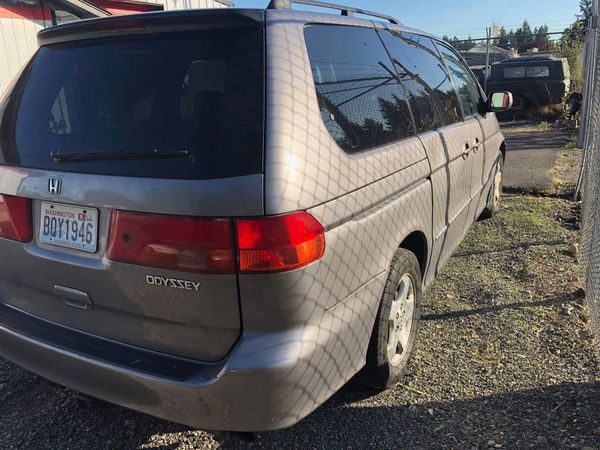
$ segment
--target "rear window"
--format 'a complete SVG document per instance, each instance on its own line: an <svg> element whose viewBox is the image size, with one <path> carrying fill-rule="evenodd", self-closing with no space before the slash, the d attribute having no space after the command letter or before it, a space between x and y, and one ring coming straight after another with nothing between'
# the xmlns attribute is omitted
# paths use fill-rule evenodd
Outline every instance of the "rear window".
<svg viewBox="0 0 600 450"><path fill-rule="evenodd" d="M0 133L0 163L35 168L112 175L186 179L202 179L230 177L262 172L263 146L263 34L261 29L239 29L141 37L125 37L42 46L25 75L12 105L4 116ZM95 153L102 156L96 160L58 161L50 155ZM106 160L106 156L123 153L138 155L132 159L117 158ZM162 153L160 158L147 153Z"/></svg>

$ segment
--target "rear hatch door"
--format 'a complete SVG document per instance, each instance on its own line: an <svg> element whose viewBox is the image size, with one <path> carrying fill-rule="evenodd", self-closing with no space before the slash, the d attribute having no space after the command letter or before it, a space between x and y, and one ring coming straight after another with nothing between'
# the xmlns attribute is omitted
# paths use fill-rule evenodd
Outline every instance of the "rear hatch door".
<svg viewBox="0 0 600 450"><path fill-rule="evenodd" d="M0 128L0 195L29 198L32 235L30 243L0 238L0 301L39 317L92 334L157 351L205 361L216 361L226 356L240 334L241 327L231 217L263 215L264 12L219 10L179 13L160 13L89 21L59 27L39 35L42 46L2 104Z"/></svg>

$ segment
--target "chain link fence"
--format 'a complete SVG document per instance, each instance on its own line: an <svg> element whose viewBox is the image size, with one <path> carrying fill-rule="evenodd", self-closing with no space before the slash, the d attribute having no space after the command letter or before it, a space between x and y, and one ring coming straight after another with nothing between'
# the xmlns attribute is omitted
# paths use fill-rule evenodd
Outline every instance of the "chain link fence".
<svg viewBox="0 0 600 450"><path fill-rule="evenodd" d="M570 103L580 103L584 85L583 65L585 30L569 28L561 32L548 32L531 35L511 35L512 44L502 37L493 36L490 28L486 38L461 40L445 38L458 49L486 92L510 91L514 96L513 109L508 113L499 115L500 120L515 119L527 119L550 120L573 119L572 125L576 126L574 108L567 108Z"/></svg>
<svg viewBox="0 0 600 450"><path fill-rule="evenodd" d="M577 145L584 148L581 171L574 199L582 198L581 259L590 311L591 328L596 338L597 349L600 355L600 143L600 34L599 30L600 0L593 0L592 14L587 21L587 29L571 27L562 32L539 34L535 38L543 44L537 49L530 41L527 46L520 48L509 46L489 30L486 38L461 40L446 39L459 50L487 93L498 91L508 91L513 93L515 101L513 110L498 119L566 120L575 129L580 129ZM525 41L526 36L513 35L513 42Z"/></svg>
<svg viewBox="0 0 600 450"><path fill-rule="evenodd" d="M586 41L586 85L583 123L581 140L584 145L584 155L580 183L582 190L583 203L582 210L582 259L586 284L586 293L590 308L591 326L598 342L600 335L600 210L598 200L600 196L600 124L600 73L600 34L597 28L600 9L600 2L595 0L593 8L594 12Z"/></svg>

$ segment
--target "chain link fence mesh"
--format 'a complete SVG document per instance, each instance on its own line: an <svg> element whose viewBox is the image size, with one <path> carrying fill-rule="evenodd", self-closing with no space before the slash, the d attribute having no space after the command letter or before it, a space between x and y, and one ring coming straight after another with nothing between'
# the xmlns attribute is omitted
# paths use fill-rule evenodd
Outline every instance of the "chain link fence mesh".
<svg viewBox="0 0 600 450"><path fill-rule="evenodd" d="M583 63L585 30L571 27L562 32L536 33L534 38L524 35L513 35L512 39L517 46L508 45L502 38L492 36L490 28L487 38L471 39L466 40L446 39L459 50L486 93L506 91L513 93L514 100L513 109L509 113L498 115L501 120L513 119L557 121L563 119L574 119L574 114L565 113L565 106L569 106L569 101L580 101L584 86ZM573 121L572 126L578 125Z"/></svg>
<svg viewBox="0 0 600 450"><path fill-rule="evenodd" d="M600 336L600 210L598 203L600 196L600 136L600 103L598 99L600 95L600 35L597 30L598 2L595 2L594 8L595 14L587 40L587 60L588 74L585 111L587 116L583 119L585 126L584 146L582 195L583 196L581 241L582 245L582 259L586 284L586 293L590 308L591 327L597 341Z"/></svg>

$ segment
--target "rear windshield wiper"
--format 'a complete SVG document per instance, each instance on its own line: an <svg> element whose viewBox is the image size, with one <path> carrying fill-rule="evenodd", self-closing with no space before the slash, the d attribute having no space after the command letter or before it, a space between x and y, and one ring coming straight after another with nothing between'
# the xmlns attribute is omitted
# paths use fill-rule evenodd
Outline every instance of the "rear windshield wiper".
<svg viewBox="0 0 600 450"><path fill-rule="evenodd" d="M191 157L190 151L185 150L156 150L130 151L102 152L83 152L63 153L59 151L52 151L50 155L56 163L75 161L89 161L112 160L118 160L152 158L188 157Z"/></svg>

